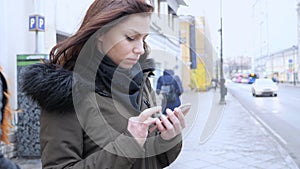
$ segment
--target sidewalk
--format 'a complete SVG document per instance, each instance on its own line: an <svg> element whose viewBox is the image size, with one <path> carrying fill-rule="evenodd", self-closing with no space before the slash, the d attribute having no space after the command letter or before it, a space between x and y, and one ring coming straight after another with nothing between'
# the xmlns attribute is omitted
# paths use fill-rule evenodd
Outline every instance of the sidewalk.
<svg viewBox="0 0 300 169"><path fill-rule="evenodd" d="M299 169L291 158L286 152L272 137L239 103L236 99L229 94L226 97L226 105L219 105L220 92L212 90L210 91L197 93L189 91L184 93L182 97L183 103L192 103L191 111L186 117L187 126L184 130L184 135L183 150L175 162L166 169ZM41 165L40 160L32 160L16 159L15 161L20 165L22 169L41 169Z"/></svg>
<svg viewBox="0 0 300 169"><path fill-rule="evenodd" d="M239 103L234 97L229 94L226 97L226 105L221 105L218 103L220 96L220 92L211 90L212 91L195 94L191 92L185 93L183 96L183 102L191 102L193 105L200 104L191 111L197 111L196 115L191 115L195 118L191 129L185 133L183 149L179 157L168 169L298 169L295 163L287 153L272 137ZM211 121L211 115L212 113L215 121ZM203 136L210 136L205 140ZM210 123L215 123L214 127ZM215 114L217 110L219 114ZM208 133L212 133L212 135L206 134Z"/></svg>
<svg viewBox="0 0 300 169"><path fill-rule="evenodd" d="M288 87L300 87L300 83L297 82L296 84L292 83L278 83L279 86Z"/></svg>

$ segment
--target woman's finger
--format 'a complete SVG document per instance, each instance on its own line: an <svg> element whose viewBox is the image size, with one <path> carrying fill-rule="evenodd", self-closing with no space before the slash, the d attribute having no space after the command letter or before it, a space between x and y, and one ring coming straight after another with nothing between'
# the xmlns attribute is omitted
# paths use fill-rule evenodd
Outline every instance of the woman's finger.
<svg viewBox="0 0 300 169"><path fill-rule="evenodd" d="M166 129L166 130L170 130L174 129L173 125L171 123L168 119L167 116L163 115L161 117L161 121L164 126Z"/></svg>
<svg viewBox="0 0 300 169"><path fill-rule="evenodd" d="M146 126L150 126L151 124L155 124L156 122L156 118L153 118L149 117L148 119L143 122Z"/></svg>
<svg viewBox="0 0 300 169"><path fill-rule="evenodd" d="M167 109L167 112L166 110L168 117L169 121L171 122L176 132L177 131L181 131L182 127L181 128L181 123L177 117L174 113L174 112L169 109Z"/></svg>
<svg viewBox="0 0 300 169"><path fill-rule="evenodd" d="M157 107L152 107L144 110L138 117L138 119L140 122L144 122L145 121L149 118L155 113L159 112L161 110L161 106L155 106Z"/></svg>
<svg viewBox="0 0 300 169"><path fill-rule="evenodd" d="M163 122L159 119L157 119L156 123L157 129L161 132L165 131L166 129L162 123Z"/></svg>
<svg viewBox="0 0 300 169"><path fill-rule="evenodd" d="M161 120L160 122L160 119L156 118L155 123L155 125L149 129L149 131L150 133L156 130L156 129L160 131L161 132L165 131L164 125L163 127Z"/></svg>
<svg viewBox="0 0 300 169"><path fill-rule="evenodd" d="M182 109L176 108L174 109L174 113L177 117L180 122L182 128L185 128L186 126L185 121L185 117L181 110Z"/></svg>

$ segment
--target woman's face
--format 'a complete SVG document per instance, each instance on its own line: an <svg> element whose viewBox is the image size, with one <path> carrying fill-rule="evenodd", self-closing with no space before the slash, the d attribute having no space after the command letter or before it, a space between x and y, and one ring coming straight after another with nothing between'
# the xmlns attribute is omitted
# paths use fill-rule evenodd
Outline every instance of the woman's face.
<svg viewBox="0 0 300 169"><path fill-rule="evenodd" d="M102 35L98 38L98 42L97 46L99 51L107 55L114 63L118 65L122 68L128 69L132 68L134 64L138 62L139 58L145 51L143 47L144 45L144 41L148 34L150 27L150 16L147 16L139 14L135 14L130 16L125 20L118 24L112 28L106 33Z"/></svg>

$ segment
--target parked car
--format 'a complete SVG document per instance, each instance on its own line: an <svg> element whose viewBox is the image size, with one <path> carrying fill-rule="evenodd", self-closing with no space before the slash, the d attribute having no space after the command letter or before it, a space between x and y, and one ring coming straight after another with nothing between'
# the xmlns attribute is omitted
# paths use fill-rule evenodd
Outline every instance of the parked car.
<svg viewBox="0 0 300 169"><path fill-rule="evenodd" d="M277 84L275 83L270 79L256 79L254 83L252 85L252 95L255 96L263 96L261 95L275 96L275 97L277 96L278 88Z"/></svg>

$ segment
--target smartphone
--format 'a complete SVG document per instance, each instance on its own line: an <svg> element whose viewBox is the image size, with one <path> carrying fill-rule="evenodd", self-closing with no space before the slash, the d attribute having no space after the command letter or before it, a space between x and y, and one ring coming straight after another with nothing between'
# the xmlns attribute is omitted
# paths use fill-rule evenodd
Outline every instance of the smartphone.
<svg viewBox="0 0 300 169"><path fill-rule="evenodd" d="M159 120L162 115L162 111L160 111L158 112L153 114L153 118L159 118Z"/></svg>
<svg viewBox="0 0 300 169"><path fill-rule="evenodd" d="M181 109L182 112L185 116L190 110L192 105L190 104L192 103L186 103L181 105L177 108Z"/></svg>
<svg viewBox="0 0 300 169"><path fill-rule="evenodd" d="M181 109L182 113L185 115L189 112L192 105L190 104L192 103L186 103L181 105L177 108ZM162 111L160 111L154 114L153 115L154 118L159 118L160 119L162 115ZM152 129L153 131L156 127Z"/></svg>
<svg viewBox="0 0 300 169"><path fill-rule="evenodd" d="M192 105L190 104L192 103L186 103L181 105L177 108L181 109L182 113L185 115L189 112ZM162 111L160 111L158 112L152 115L154 116L151 117L158 118L159 118L159 120L162 115Z"/></svg>

